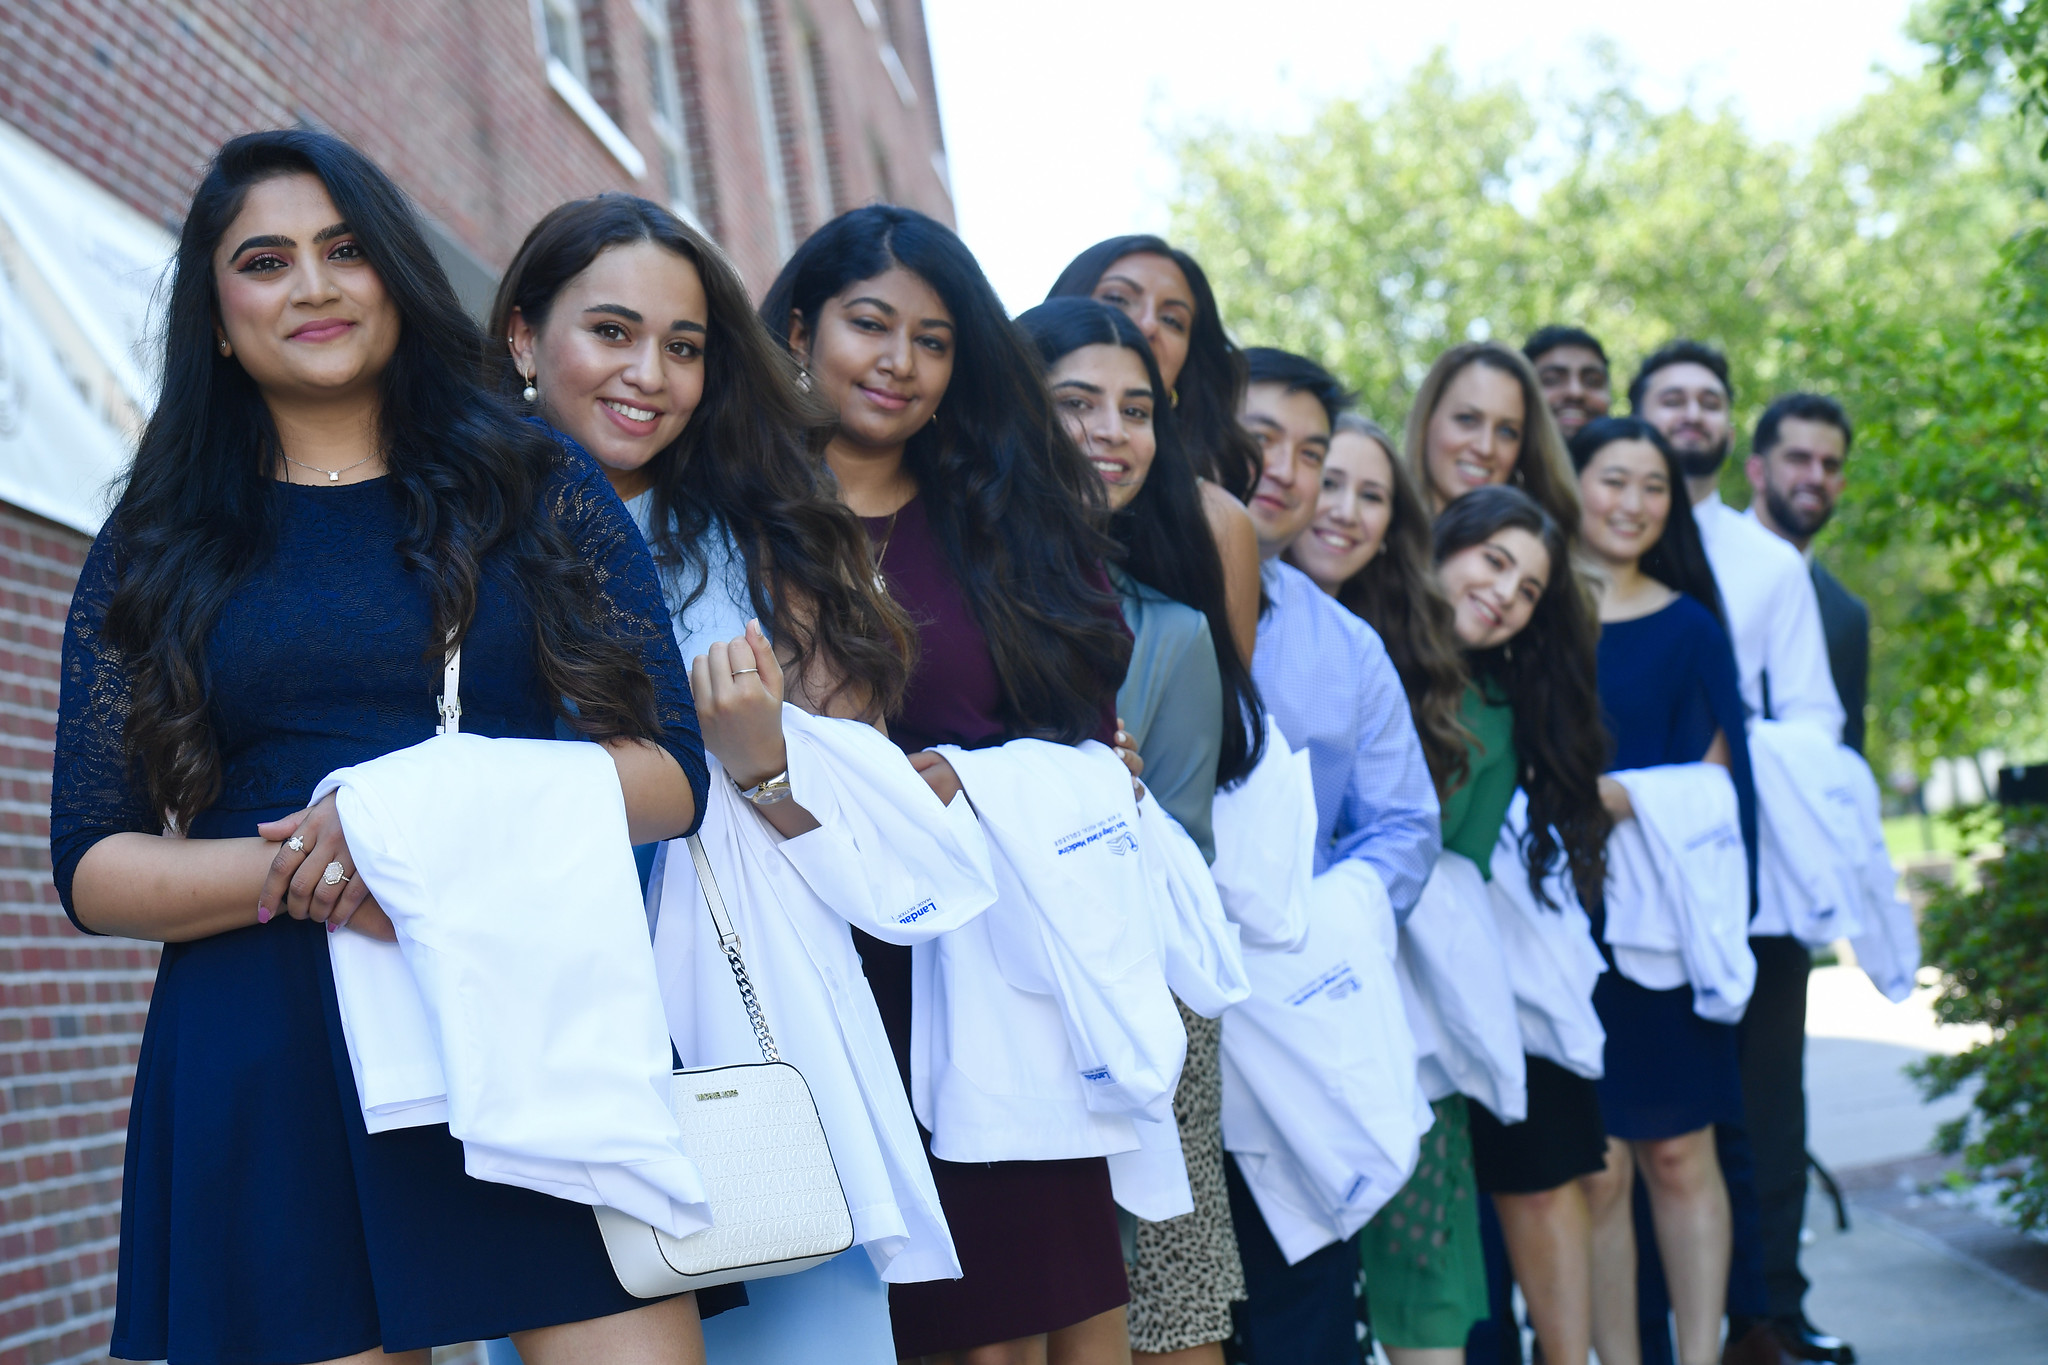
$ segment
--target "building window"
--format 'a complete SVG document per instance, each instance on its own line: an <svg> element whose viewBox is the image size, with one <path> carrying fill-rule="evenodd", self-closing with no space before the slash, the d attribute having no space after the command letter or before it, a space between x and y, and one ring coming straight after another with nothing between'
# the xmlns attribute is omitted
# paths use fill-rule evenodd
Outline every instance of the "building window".
<svg viewBox="0 0 2048 1365"><path fill-rule="evenodd" d="M688 150L687 126L678 73L677 53L660 0L635 0L647 59L652 112L651 123L657 140L671 207L678 215L701 228L696 202L694 177Z"/></svg>
<svg viewBox="0 0 2048 1365"><path fill-rule="evenodd" d="M558 62L587 89L589 82L589 68L582 35L582 26L579 0L536 0L541 13L542 32L547 56Z"/></svg>
<svg viewBox="0 0 2048 1365"><path fill-rule="evenodd" d="M762 160L778 258L786 259L795 249L795 236L778 119L775 111L767 43L760 0L740 0L739 5L753 87L756 117L760 135Z"/></svg>
<svg viewBox="0 0 2048 1365"><path fill-rule="evenodd" d="M647 175L646 157L629 139L592 90L593 55L586 42L582 0L531 0L537 45L550 86L634 180Z"/></svg>

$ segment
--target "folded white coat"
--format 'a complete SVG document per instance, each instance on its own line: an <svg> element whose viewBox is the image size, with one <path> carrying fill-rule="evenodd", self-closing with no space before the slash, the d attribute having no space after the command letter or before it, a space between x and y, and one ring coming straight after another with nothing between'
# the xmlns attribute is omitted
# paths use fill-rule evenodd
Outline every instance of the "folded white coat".
<svg viewBox="0 0 2048 1365"><path fill-rule="evenodd" d="M1415 1049L1395 976L1396 930L1392 907L1377 873L1360 859L1335 863L1312 884L1309 928L1301 947L1291 952L1256 949L1246 951L1253 996L1223 1015L1223 1136L1276 1242L1290 1264L1357 1231L1407 1182L1433 1117L1418 1084Z"/></svg>
<svg viewBox="0 0 2048 1365"><path fill-rule="evenodd" d="M1521 837L1527 823L1527 794L1517 789L1492 856L1492 877L1488 884L1526 1051L1592 1080L1604 1074L1605 1031L1592 1002L1593 988L1607 966L1593 939L1591 925L1561 858L1543 882L1549 904L1541 904L1531 890Z"/></svg>
<svg viewBox="0 0 2048 1365"><path fill-rule="evenodd" d="M333 793L356 868L398 931L395 946L348 931L328 937L338 1000L366 1125L371 1132L443 1122L464 1145L467 1174L583 1203L608 1205L681 1238L712 1223L699 1172L680 1147L681 1133L668 1101L671 1056L616 769L608 752L596 744L446 735L327 776L308 801Z"/></svg>
<svg viewBox="0 0 2048 1365"><path fill-rule="evenodd" d="M1920 958L1917 929L1909 906L1897 895L1897 879L1883 840L1877 783L1862 757L1807 725L1759 720L1750 726L1750 746L1760 809L1759 892L1783 907L1792 934L1813 947L1846 937L1878 990L1896 1002L1911 993Z"/></svg>
<svg viewBox="0 0 2048 1365"><path fill-rule="evenodd" d="M848 926L900 943L921 941L978 917L996 897L986 846L963 798L945 807L890 740L860 722L820 718L784 707L792 797L821 821L821 828L785 841L737 792L715 759L701 839L741 942L749 973L782 1058L803 1073L823 1123L856 1230L883 1280L895 1283L959 1277L959 1264L891 1048ZM704 903L692 859L678 841L665 861L654 949L669 1029L685 1066L704 1066L758 1061L758 1044Z"/></svg>
<svg viewBox="0 0 2048 1365"><path fill-rule="evenodd" d="M1667 990L1691 984L1696 1014L1715 1023L1739 1023L1755 986L1756 962L1749 946L1748 858L1741 836L1736 790L1727 768L1709 763L1663 765L1608 774L1628 791L1635 816L1616 824L1608 839L1604 933L1621 974L1650 990Z"/></svg>
<svg viewBox="0 0 2048 1365"><path fill-rule="evenodd" d="M1415 907L1400 929L1397 973L1417 1050L1420 1082L1425 1096L1435 1101L1460 1092L1480 1102L1504 1123L1521 1122L1527 1114L1526 1061L1513 991L1489 892L1477 865L1460 853L1443 851Z"/></svg>
<svg viewBox="0 0 2048 1365"><path fill-rule="evenodd" d="M1213 1019L1251 994L1242 951L1240 926L1228 920L1208 865L1194 841L1157 799L1148 798L1138 804L1141 858L1162 894L1158 896L1160 948L1166 981L1175 997L1199 1016Z"/></svg>
<svg viewBox="0 0 2048 1365"><path fill-rule="evenodd" d="M1793 935L1816 947L1846 936L1877 989L1893 1000L1903 1000L1911 992L1920 957L1917 930L1910 909L1897 894L1897 879L1884 844L1876 780L1861 756L1805 725L1759 720L1751 725L1750 745L1760 810L1760 895L1782 908Z"/></svg>
<svg viewBox="0 0 2048 1365"><path fill-rule="evenodd" d="M1251 994L1237 927L1226 918L1207 864L1193 840L1156 798L1138 802L1140 855L1161 892L1154 901L1161 914L1157 926L1166 981L1176 998L1188 1009L1205 1018L1214 1018ZM1194 1203L1176 1122L1171 1115L1162 1120L1137 1120L1140 1149L1108 1157L1113 1195L1120 1206L1154 1223L1192 1212Z"/></svg>
<svg viewBox="0 0 2048 1365"><path fill-rule="evenodd" d="M1185 1055L1185 1033L1162 971L1153 898L1161 893L1139 853L1138 818L1128 773L1109 748L1092 741L1076 746L1020 740L984 750L942 749L973 803L991 850L999 899L982 916L913 949L912 1103L938 1157L950 1161L1047 1160L1108 1155L1140 1148L1135 1118L1172 1122L1171 1101Z"/></svg>
<svg viewBox="0 0 2048 1365"><path fill-rule="evenodd" d="M1227 917L1241 928L1243 947L1287 950L1298 946L1306 932L1309 887L1313 874L1318 821L1309 751L1292 751L1277 722L1268 715L1265 746L1259 762L1238 786L1215 793L1212 818L1216 855L1210 870Z"/></svg>

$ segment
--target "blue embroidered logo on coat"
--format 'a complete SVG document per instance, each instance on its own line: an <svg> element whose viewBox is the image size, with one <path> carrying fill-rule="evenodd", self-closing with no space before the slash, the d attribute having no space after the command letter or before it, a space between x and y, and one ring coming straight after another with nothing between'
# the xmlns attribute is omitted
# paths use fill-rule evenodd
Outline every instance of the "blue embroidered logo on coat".
<svg viewBox="0 0 2048 1365"><path fill-rule="evenodd" d="M1063 856L1099 844L1106 846L1109 852L1121 857L1137 850L1138 844L1134 833L1122 817L1112 816L1054 840L1056 855Z"/></svg>
<svg viewBox="0 0 2048 1365"><path fill-rule="evenodd" d="M1332 1001L1341 1000L1361 990L1362 986L1347 962L1340 961L1289 996L1286 1002L1292 1006L1303 1006L1320 996Z"/></svg>

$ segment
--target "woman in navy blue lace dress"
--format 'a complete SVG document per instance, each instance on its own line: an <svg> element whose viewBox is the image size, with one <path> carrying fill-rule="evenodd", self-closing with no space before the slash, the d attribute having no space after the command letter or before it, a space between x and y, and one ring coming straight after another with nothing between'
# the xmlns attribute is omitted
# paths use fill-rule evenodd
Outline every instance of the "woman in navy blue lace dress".
<svg viewBox="0 0 2048 1365"><path fill-rule="evenodd" d="M399 190L360 154L323 134L278 131L239 138L224 147L197 192L175 259L162 393L118 505L87 560L67 624L52 810L52 855L58 891L79 929L165 943L136 1078L127 1147L114 1356L179 1362L426 1361L429 1346L517 1332L528 1361L699 1362L698 1307L690 1296L646 1304L619 1288L587 1207L464 1175L462 1146L441 1126L366 1135L339 1022L325 936L340 929L390 935L389 923L358 880L332 801L299 808L322 775L429 738L444 641L463 644L463 729L484 735L551 739L564 725L613 753L635 840L675 837L696 824L706 773L689 694L647 550L603 475L580 449L515 416L480 387L479 347Z"/></svg>

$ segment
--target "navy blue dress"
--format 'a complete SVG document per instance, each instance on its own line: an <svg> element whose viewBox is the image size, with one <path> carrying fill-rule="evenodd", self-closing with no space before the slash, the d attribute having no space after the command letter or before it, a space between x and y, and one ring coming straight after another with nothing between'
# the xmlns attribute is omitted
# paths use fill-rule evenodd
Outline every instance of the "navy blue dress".
<svg viewBox="0 0 2048 1365"><path fill-rule="evenodd" d="M367 1135L339 1022L324 929L284 917L164 949L138 1062L127 1141L113 1356L197 1365L321 1361L378 1347L397 1352L603 1316L643 1306L616 1283L589 1207L464 1175L462 1147L442 1125ZM427 585L397 555L401 518L385 479L337 487L272 485L282 524L275 551L227 601L207 644L212 726L223 762L221 796L191 827L193 838L252 837L257 823L297 810L325 773L421 742L434 733L437 677ZM117 532L103 531L85 563L67 621L52 804L54 877L68 913L78 860L102 837L162 828L122 754L130 687L125 660L102 631L121 556ZM656 687L665 739L703 808L706 767L691 698L648 552L610 485L584 451L562 444L543 493L556 519L597 572L608 629L638 650ZM496 554L484 560L462 674L464 730L492 737L553 738L557 731L548 693L535 670L531 620L509 566Z"/></svg>
<svg viewBox="0 0 2048 1365"><path fill-rule="evenodd" d="M1610 771L1696 762L1704 757L1717 730L1726 737L1749 867L1752 911L1755 891L1756 804L1732 645L1724 628L1700 602L1682 593L1663 609L1636 620L1603 623L1598 651L1599 685L1605 721L1615 746ZM1735 1027L1703 1020L1694 1011L1691 987L1652 991L1621 976L1603 940L1610 967L1596 985L1594 1001L1607 1032L1605 1074L1597 1084L1607 1133L1626 1140L1668 1139L1712 1124L1740 1122L1742 1110Z"/></svg>

